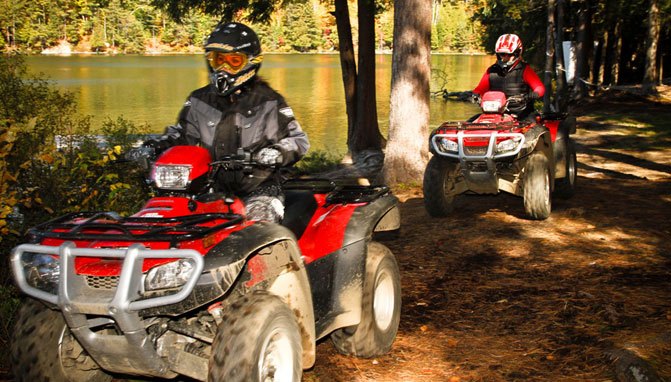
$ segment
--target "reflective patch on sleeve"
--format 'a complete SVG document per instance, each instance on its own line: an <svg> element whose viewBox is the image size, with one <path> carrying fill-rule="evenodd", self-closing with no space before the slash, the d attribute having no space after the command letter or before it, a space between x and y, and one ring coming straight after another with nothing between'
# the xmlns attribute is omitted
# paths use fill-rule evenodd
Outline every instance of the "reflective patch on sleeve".
<svg viewBox="0 0 671 382"><path fill-rule="evenodd" d="M291 118L295 117L294 116L293 110L289 107L286 107L281 109L280 108L279 112L287 117Z"/></svg>

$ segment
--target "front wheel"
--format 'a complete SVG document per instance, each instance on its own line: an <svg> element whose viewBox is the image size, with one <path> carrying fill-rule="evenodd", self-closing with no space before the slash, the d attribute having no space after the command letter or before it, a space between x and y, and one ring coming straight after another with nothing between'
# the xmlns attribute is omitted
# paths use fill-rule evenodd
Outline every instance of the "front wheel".
<svg viewBox="0 0 671 382"><path fill-rule="evenodd" d="M525 211L530 218L537 220L543 220L549 217L551 210L551 191L549 162L546 156L542 152L536 151L529 156L525 168L524 181L523 185L524 191L523 195Z"/></svg>
<svg viewBox="0 0 671 382"><path fill-rule="evenodd" d="M565 177L555 180L555 188L554 195L555 195L561 198L567 199L571 197L575 194L575 190L577 178L577 158L575 144L572 139L566 139L566 146L565 171Z"/></svg>
<svg viewBox="0 0 671 382"><path fill-rule="evenodd" d="M423 186L424 202L426 210L431 217L444 217L450 214L454 209L458 202L459 194L456 189L459 164L447 160L437 156L433 156L430 160L424 173Z"/></svg>
<svg viewBox="0 0 671 382"><path fill-rule="evenodd" d="M358 325L337 330L331 334L331 338L337 350L344 354L349 354L367 358L382 355L389 351L395 339L400 321L401 298L400 275L399 269L393 253L384 245L376 242L369 242L363 291L361 320Z"/></svg>
<svg viewBox="0 0 671 382"><path fill-rule="evenodd" d="M301 364L302 356L302 347L299 329L295 318L291 310L279 297L263 292L252 292L230 305L223 316L213 343L208 372L208 381L213 382L225 381L230 382L268 382L272 381L285 382L297 382L301 380L302 370Z"/></svg>
<svg viewBox="0 0 671 382"><path fill-rule="evenodd" d="M38 381L77 382L102 382L111 381L112 377L104 372L98 365L86 352L71 334L60 311L52 310L36 300L29 299L19 308L10 349L13 371L17 380L29 382Z"/></svg>

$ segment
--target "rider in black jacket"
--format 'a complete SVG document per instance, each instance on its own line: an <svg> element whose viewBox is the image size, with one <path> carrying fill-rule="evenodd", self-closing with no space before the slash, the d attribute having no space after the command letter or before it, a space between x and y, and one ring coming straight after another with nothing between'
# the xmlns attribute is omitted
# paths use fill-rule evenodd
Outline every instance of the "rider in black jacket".
<svg viewBox="0 0 671 382"><path fill-rule="evenodd" d="M252 29L240 23L220 23L206 40L205 49L210 77L210 84L191 93L179 114L177 125L168 127L161 139L148 141L143 145L153 148L157 154L174 145L198 145L208 149L215 160L234 154L241 148L251 153L258 162L269 165L290 166L301 158L309 148L309 141L283 97L257 76L263 57L258 37ZM254 220L281 221L283 214L284 198L277 170L256 168L251 175L224 173L218 179L219 186L242 197L247 209L247 217Z"/></svg>

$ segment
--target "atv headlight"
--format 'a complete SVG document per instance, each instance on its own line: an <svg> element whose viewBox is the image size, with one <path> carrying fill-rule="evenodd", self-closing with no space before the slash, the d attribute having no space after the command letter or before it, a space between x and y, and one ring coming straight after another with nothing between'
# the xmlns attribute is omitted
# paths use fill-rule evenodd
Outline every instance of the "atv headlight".
<svg viewBox="0 0 671 382"><path fill-rule="evenodd" d="M28 252L22 253L22 263L28 284L36 288L50 293L57 294L60 274L60 263L58 259L50 255Z"/></svg>
<svg viewBox="0 0 671 382"><path fill-rule="evenodd" d="M485 113L496 113L500 112L502 105L502 103L498 100L490 100L486 101L483 101L481 105L482 109Z"/></svg>
<svg viewBox="0 0 671 382"><path fill-rule="evenodd" d="M183 259L162 265L150 269L146 276L144 285L146 291L180 287L188 281L192 275L194 270L194 266L190 261Z"/></svg>
<svg viewBox="0 0 671 382"><path fill-rule="evenodd" d="M157 165L154 169L153 179L158 188L174 190L185 190L188 184L191 170L191 166L179 165Z"/></svg>
<svg viewBox="0 0 671 382"><path fill-rule="evenodd" d="M454 141L447 138L440 138L439 142L440 148L442 151L447 152L458 152L458 143Z"/></svg>
<svg viewBox="0 0 671 382"><path fill-rule="evenodd" d="M519 139L515 138L510 138L512 139L507 139L500 142L496 144L496 151L500 153L503 152L512 151L516 149L520 141Z"/></svg>

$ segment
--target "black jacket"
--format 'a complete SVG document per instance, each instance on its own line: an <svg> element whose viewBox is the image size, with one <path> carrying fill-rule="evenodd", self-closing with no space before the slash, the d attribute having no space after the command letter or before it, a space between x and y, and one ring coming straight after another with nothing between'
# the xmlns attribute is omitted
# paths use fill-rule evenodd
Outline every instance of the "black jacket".
<svg viewBox="0 0 671 382"><path fill-rule="evenodd" d="M282 166L288 166L299 160L309 149L309 140L296 120L292 110L281 95L274 90L264 81L256 77L238 93L228 96L219 96L210 84L192 92L182 108L176 125L168 127L162 139L168 141L172 145L198 145L209 149L215 161L226 155L235 154L239 147L254 154L266 147L273 147L282 152L283 159ZM272 175L272 171L256 169L252 175L222 178L223 187L242 195L247 194Z"/></svg>

